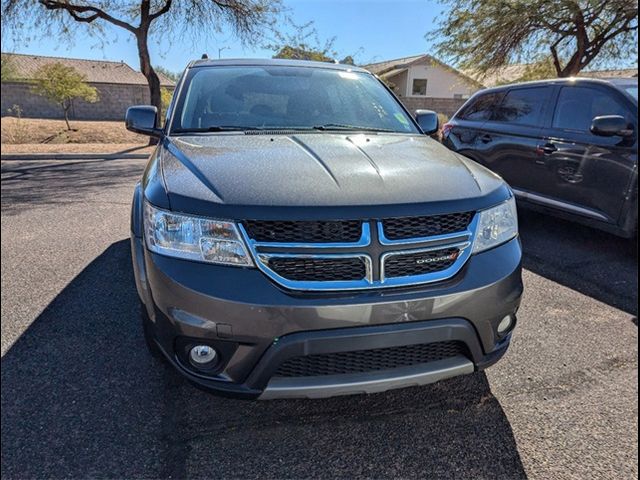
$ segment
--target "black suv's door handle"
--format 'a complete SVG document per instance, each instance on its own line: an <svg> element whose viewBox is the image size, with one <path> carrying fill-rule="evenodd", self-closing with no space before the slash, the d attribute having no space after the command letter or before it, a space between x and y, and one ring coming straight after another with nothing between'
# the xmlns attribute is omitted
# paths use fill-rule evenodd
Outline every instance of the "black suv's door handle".
<svg viewBox="0 0 640 480"><path fill-rule="evenodd" d="M480 137L481 142L486 143L488 143L493 140L492 139L491 135L487 134L485 134Z"/></svg>
<svg viewBox="0 0 640 480"><path fill-rule="evenodd" d="M551 143L547 143L547 144L537 146L537 152L540 154L544 154L548 155L553 153L557 151L557 147Z"/></svg>

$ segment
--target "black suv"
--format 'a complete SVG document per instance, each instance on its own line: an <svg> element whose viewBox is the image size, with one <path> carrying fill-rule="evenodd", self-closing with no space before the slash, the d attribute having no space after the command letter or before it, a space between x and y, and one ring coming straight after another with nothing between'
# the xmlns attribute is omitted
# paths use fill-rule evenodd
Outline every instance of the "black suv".
<svg viewBox="0 0 640 480"><path fill-rule="evenodd" d="M492 172L451 151L427 136L438 129L436 113L423 111L414 120L380 80L361 68L324 63L276 60L200 60L189 64L178 85L163 128L157 128L157 110L149 106L130 107L126 119L127 128L161 138L134 193L131 227L132 254L137 288L142 302L143 326L151 350L162 354L193 383L218 392L259 398L318 397L377 391L431 382L484 369L498 360L508 349L522 292L521 255L514 196L505 182Z"/></svg>
<svg viewBox="0 0 640 480"><path fill-rule="evenodd" d="M631 237L637 233L637 168L638 78L607 80L571 78L549 80L510 85L484 90L473 96L443 128L443 143L451 149L472 159L498 173L510 184L519 200L531 207L594 226L624 237Z"/></svg>

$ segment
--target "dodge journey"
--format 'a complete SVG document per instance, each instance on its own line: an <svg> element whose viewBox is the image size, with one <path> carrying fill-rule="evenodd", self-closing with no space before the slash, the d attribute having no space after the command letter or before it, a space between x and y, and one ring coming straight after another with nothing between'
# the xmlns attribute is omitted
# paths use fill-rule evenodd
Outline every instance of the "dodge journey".
<svg viewBox="0 0 640 480"><path fill-rule="evenodd" d="M483 369L499 360L508 349L522 293L521 254L514 195L502 178L429 137L439 128L435 112L419 111L413 117L378 78L361 68L336 64L279 60L205 60L191 62L180 79L162 124L154 106L137 106L127 109L126 128L158 138L158 144L134 193L131 220L132 255L145 338L152 352L165 358L185 377L203 389L246 398L316 398L421 385Z"/></svg>

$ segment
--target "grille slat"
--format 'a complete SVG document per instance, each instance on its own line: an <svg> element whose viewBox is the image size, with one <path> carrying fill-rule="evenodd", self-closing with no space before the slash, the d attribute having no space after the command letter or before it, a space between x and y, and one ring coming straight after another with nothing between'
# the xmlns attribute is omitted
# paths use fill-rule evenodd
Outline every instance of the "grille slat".
<svg viewBox="0 0 640 480"><path fill-rule="evenodd" d="M462 232L467 229L472 217L472 212L467 212L463 213L457 213L440 215L428 216L404 217L392 218L382 220L385 237L390 240L404 240L412 238L418 238Z"/></svg>
<svg viewBox="0 0 640 480"><path fill-rule="evenodd" d="M332 375L355 373L360 373L397 368L432 362L461 355L468 356L468 352L464 343L456 341L445 341L432 343L354 351L302 356L291 358L282 363L276 371L275 376L284 377L298 377Z"/></svg>
<svg viewBox="0 0 640 480"><path fill-rule="evenodd" d="M358 242L362 233L362 222L358 220L332 221L273 221L252 220L243 222L244 227L251 238L259 242L318 243Z"/></svg>
<svg viewBox="0 0 640 480"><path fill-rule="evenodd" d="M437 272L445 269L451 266L455 261L459 253L459 248L447 248L439 250L393 255L387 258L384 265L384 269L385 277L399 277L415 275L422 275Z"/></svg>
<svg viewBox="0 0 640 480"><path fill-rule="evenodd" d="M364 260L359 257L335 258L280 257L273 257L268 260L268 266L279 275L289 280L298 281L338 281L361 280L366 277L366 266Z"/></svg>

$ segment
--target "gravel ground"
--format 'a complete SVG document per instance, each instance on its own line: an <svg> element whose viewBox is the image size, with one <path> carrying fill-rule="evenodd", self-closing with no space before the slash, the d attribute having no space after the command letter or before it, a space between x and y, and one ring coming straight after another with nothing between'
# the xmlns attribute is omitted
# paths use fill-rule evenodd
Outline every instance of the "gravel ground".
<svg viewBox="0 0 640 480"><path fill-rule="evenodd" d="M311 401L251 402L222 398L199 391L146 353L141 334L127 238L130 195L145 162L141 160L2 163L2 478L197 478L341 477L500 478L637 478L637 257L634 243L579 226L529 212L521 213L521 231L525 254L525 295L511 349L502 361L487 371L426 386L378 394Z"/></svg>

